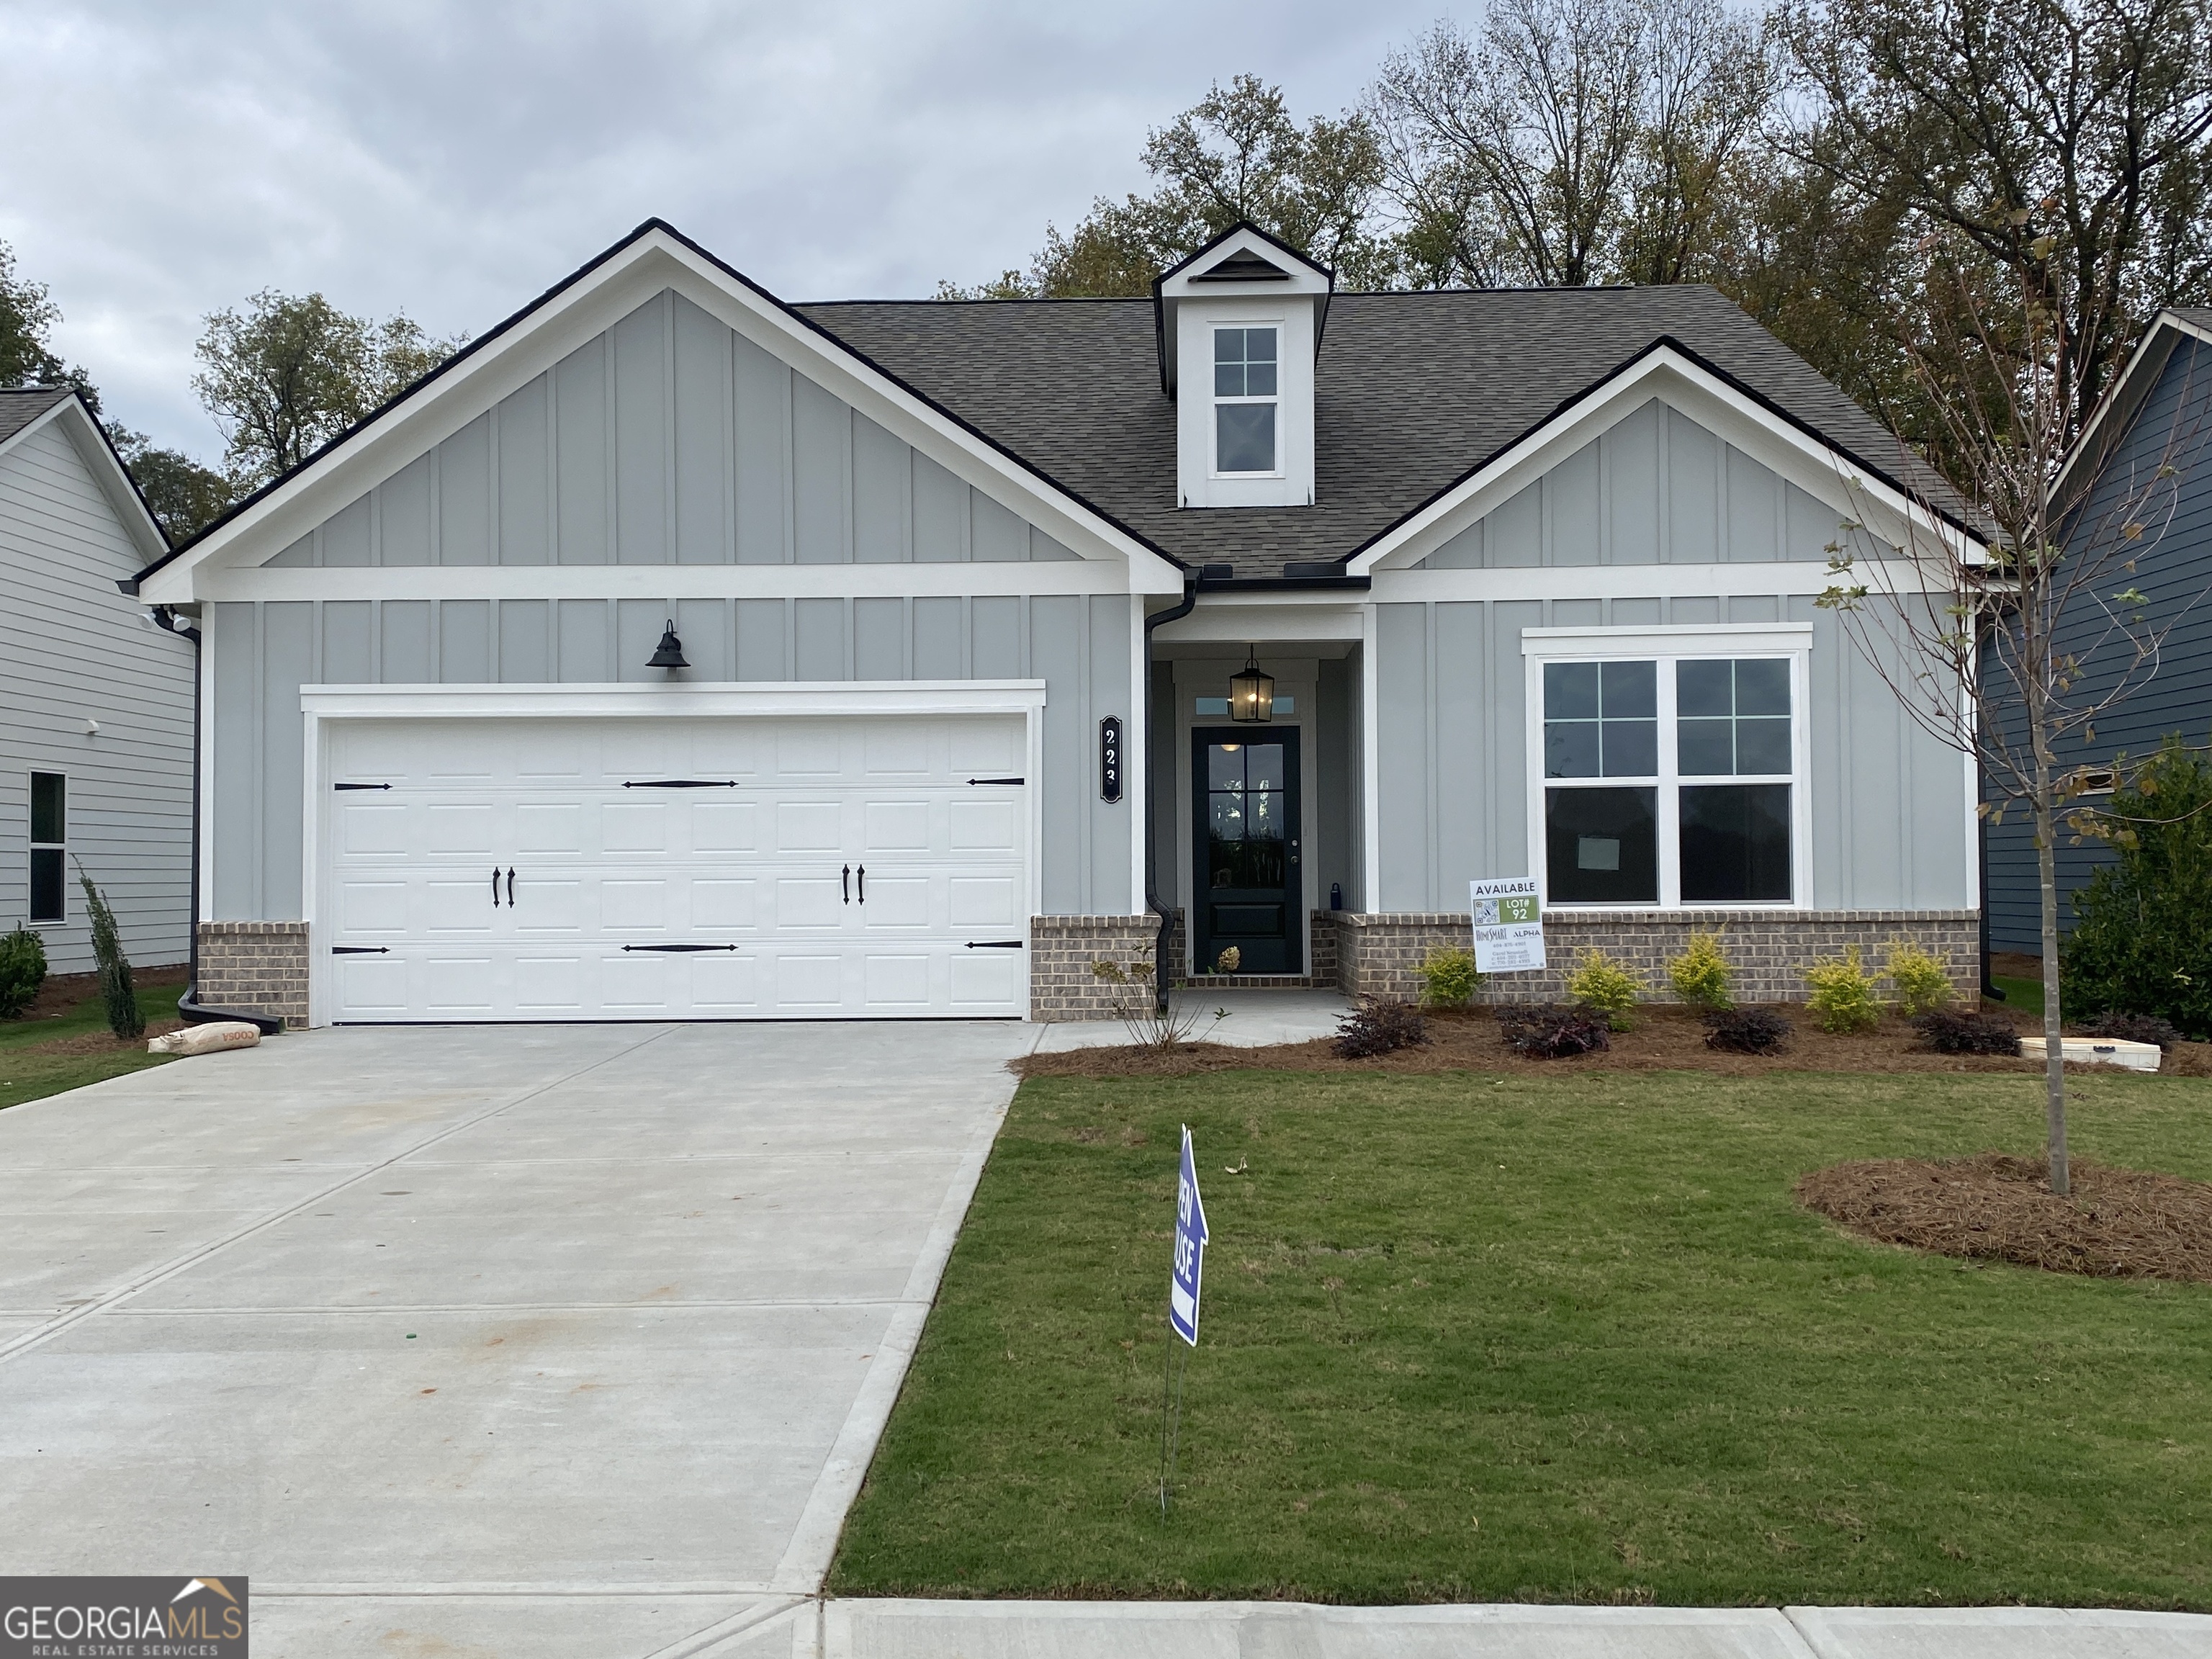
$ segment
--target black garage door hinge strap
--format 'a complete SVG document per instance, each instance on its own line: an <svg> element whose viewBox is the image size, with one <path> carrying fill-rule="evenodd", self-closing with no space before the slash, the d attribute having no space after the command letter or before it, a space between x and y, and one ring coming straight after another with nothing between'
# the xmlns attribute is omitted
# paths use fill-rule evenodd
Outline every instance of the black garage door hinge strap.
<svg viewBox="0 0 2212 1659"><path fill-rule="evenodd" d="M661 788L681 789L739 787L736 780L670 779L666 780L625 781L623 786L625 789L641 788Z"/></svg>
<svg viewBox="0 0 2212 1659"><path fill-rule="evenodd" d="M625 952L653 952L681 953L724 951L734 952L740 947L735 944L714 944L683 943L652 945L626 945L622 947Z"/></svg>
<svg viewBox="0 0 2212 1659"><path fill-rule="evenodd" d="M332 954L384 954L389 952L389 947L380 946L371 947L341 945L331 946Z"/></svg>
<svg viewBox="0 0 2212 1659"><path fill-rule="evenodd" d="M974 941L968 942L965 948L973 949L1021 949L1025 947L1025 941L1017 940Z"/></svg>
<svg viewBox="0 0 2212 1659"><path fill-rule="evenodd" d="M967 781L969 786L988 785L1018 786L1025 784L1025 779L1018 776L1007 777L993 777L970 778Z"/></svg>
<svg viewBox="0 0 2212 1659"><path fill-rule="evenodd" d="M333 787L335 791L390 791L393 786L389 782L361 782L340 781L334 783Z"/></svg>

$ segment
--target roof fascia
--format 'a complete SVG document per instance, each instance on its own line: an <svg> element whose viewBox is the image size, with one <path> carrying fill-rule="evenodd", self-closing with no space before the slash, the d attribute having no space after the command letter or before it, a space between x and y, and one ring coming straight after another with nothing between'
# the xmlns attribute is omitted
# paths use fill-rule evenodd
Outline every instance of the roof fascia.
<svg viewBox="0 0 2212 1659"><path fill-rule="evenodd" d="M1961 550L1984 547L1980 538L1909 495L1884 475L1704 362L1668 337L1661 339L1477 465L1462 479L1372 539L1347 562L1347 570L1358 574L1413 565L1657 395L1793 483L1856 520L1873 509L1884 522L1870 528L1902 545L1931 535Z"/></svg>
<svg viewBox="0 0 2212 1659"><path fill-rule="evenodd" d="M101 490L111 509L144 559L150 562L167 555L172 544L148 506L136 482L116 453L106 433L76 392L73 392L0 443L0 456L48 425L58 425Z"/></svg>
<svg viewBox="0 0 2212 1659"><path fill-rule="evenodd" d="M1179 587L1182 568L1169 556L1036 471L669 227L656 220L554 289L178 552L140 574L143 592L166 603L190 603L195 570L265 559L524 386L665 287L671 288L881 423L1087 557L1120 554L1131 562L1133 580Z"/></svg>
<svg viewBox="0 0 2212 1659"><path fill-rule="evenodd" d="M2061 465L2053 483L2052 499L2062 503L2070 500L2076 488L2076 473L2084 465L2091 468L2091 482L2126 435L2142 406L2162 374L2175 346L2185 337L2212 345L2212 331L2169 309L2159 313Z"/></svg>

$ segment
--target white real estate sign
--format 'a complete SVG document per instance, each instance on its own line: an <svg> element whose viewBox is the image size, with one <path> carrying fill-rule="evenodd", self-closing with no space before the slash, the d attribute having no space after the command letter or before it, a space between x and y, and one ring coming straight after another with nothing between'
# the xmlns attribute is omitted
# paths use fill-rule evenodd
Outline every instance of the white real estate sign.
<svg viewBox="0 0 2212 1659"><path fill-rule="evenodd" d="M1543 969L1547 966L1538 884L1532 878L1473 880L1470 886L1476 969L1485 974Z"/></svg>

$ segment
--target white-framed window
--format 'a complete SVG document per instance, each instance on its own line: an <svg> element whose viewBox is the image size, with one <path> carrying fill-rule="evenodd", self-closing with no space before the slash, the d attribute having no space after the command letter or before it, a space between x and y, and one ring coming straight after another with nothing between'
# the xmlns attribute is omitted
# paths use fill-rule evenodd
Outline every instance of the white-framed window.
<svg viewBox="0 0 2212 1659"><path fill-rule="evenodd" d="M1790 907L1803 903L1809 820L1805 793L1805 701L1810 629L1530 629L1522 641L1529 666L1532 858L1547 906L1615 908Z"/></svg>
<svg viewBox="0 0 2212 1659"><path fill-rule="evenodd" d="M1280 329L1277 325L1240 325L1213 327L1214 471L1218 476L1274 476L1281 472L1280 391Z"/></svg>
<svg viewBox="0 0 2212 1659"><path fill-rule="evenodd" d="M35 771L29 774L29 921L33 923L61 922L65 920L67 811L65 775Z"/></svg>

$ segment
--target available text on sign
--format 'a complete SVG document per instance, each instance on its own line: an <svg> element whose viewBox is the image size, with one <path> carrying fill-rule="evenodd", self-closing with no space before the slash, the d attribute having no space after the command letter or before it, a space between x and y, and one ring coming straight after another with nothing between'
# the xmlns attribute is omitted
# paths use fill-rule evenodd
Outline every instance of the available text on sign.
<svg viewBox="0 0 2212 1659"><path fill-rule="evenodd" d="M1544 969L1547 965L1538 885L1533 877L1472 881L1471 901L1476 968L1484 974Z"/></svg>
<svg viewBox="0 0 2212 1659"><path fill-rule="evenodd" d="M1196 1346L1204 1248L1208 1234L1196 1178L1191 1136L1186 1125L1182 1136L1170 1308L1170 1328L1188 1344Z"/></svg>

